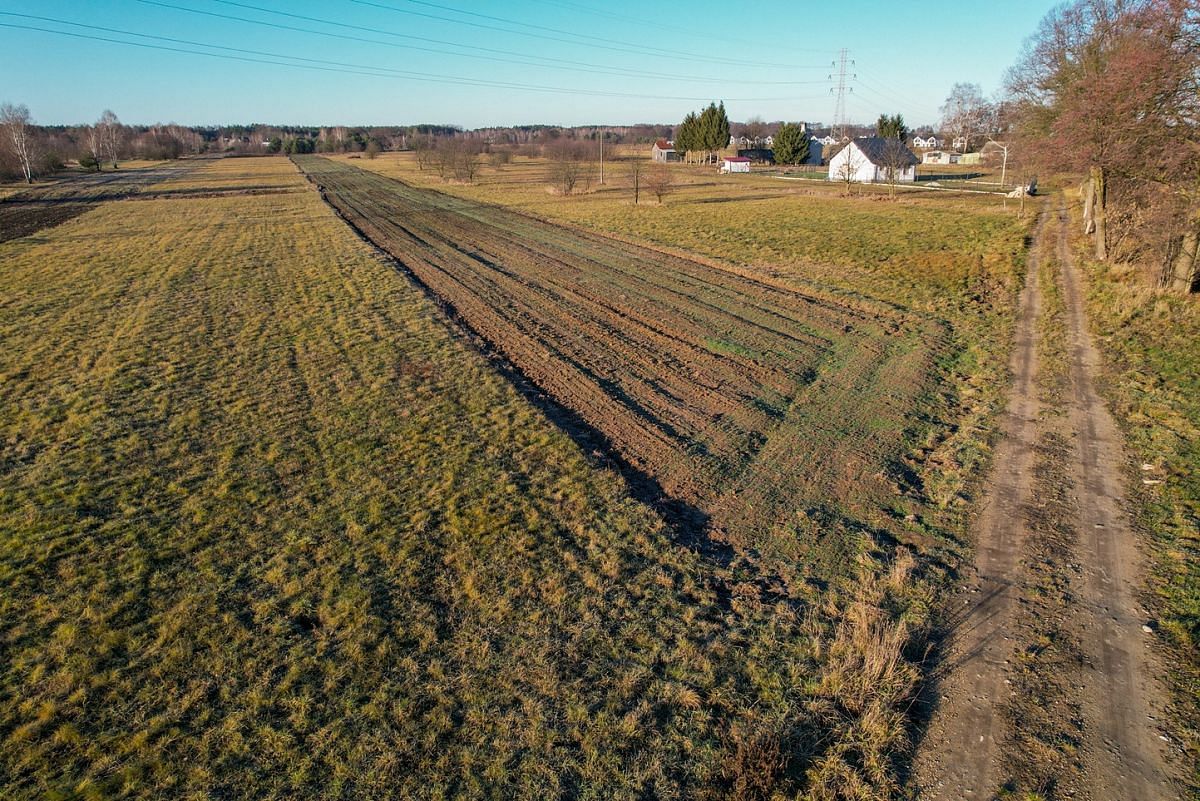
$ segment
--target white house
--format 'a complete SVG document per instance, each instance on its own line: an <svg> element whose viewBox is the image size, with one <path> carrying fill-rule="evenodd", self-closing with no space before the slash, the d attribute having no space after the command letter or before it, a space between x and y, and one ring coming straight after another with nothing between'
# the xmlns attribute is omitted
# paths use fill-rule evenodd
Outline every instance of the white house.
<svg viewBox="0 0 1200 801"><path fill-rule="evenodd" d="M877 137L863 137L852 140L829 160L828 179L832 181L843 181L847 179L861 183L888 182L894 169L896 182L907 183L915 181L915 170L918 160L902 141Z"/></svg>
<svg viewBox="0 0 1200 801"><path fill-rule="evenodd" d="M959 154L948 151L940 150L933 150L923 153L922 163L927 164L939 164L944 165L959 163Z"/></svg>
<svg viewBox="0 0 1200 801"><path fill-rule="evenodd" d="M720 173L749 173L750 169L751 159L747 157L727 157L722 160L719 170Z"/></svg>
<svg viewBox="0 0 1200 801"><path fill-rule="evenodd" d="M935 148L941 147L942 143L936 136L932 135L925 137L919 135L913 138L913 147L918 149Z"/></svg>
<svg viewBox="0 0 1200 801"><path fill-rule="evenodd" d="M952 149L962 152L965 152L968 146L968 141L967 137L961 136L956 136L953 140L952 145Z"/></svg>
<svg viewBox="0 0 1200 801"><path fill-rule="evenodd" d="M826 147L836 144L839 140L831 134L827 134L824 136L819 137L815 135L810 136L810 140Z"/></svg>

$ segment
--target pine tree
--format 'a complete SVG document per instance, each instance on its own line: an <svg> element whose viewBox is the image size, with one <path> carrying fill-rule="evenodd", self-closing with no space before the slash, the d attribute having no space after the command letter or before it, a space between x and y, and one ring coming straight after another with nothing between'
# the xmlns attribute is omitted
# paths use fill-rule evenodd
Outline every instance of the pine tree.
<svg viewBox="0 0 1200 801"><path fill-rule="evenodd" d="M775 161L782 164L798 164L806 162L809 156L810 140L806 131L799 125L792 123L784 123L774 137L774 144L773 148Z"/></svg>
<svg viewBox="0 0 1200 801"><path fill-rule="evenodd" d="M685 156L690 151L696 151L702 148L699 138L699 120L694 112L689 112L676 130L674 141L674 149Z"/></svg>
<svg viewBox="0 0 1200 801"><path fill-rule="evenodd" d="M898 114L891 116L882 113L877 121L877 136L887 139L895 139L902 140L906 138L907 132L902 115Z"/></svg>

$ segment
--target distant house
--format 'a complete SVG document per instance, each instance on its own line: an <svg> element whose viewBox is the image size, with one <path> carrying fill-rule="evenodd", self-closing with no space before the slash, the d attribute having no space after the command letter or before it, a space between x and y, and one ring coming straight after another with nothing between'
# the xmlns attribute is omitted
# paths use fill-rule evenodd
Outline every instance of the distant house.
<svg viewBox="0 0 1200 801"><path fill-rule="evenodd" d="M849 175L851 181L862 183L887 182L892 169L896 169L895 182L907 183L915 181L915 168L918 162L916 157L902 141L875 137L861 137L850 141L830 159L828 177L832 181L842 181Z"/></svg>
<svg viewBox="0 0 1200 801"><path fill-rule="evenodd" d="M750 173L751 159L746 157L728 157L723 159L720 165L719 172L724 173Z"/></svg>
<svg viewBox="0 0 1200 801"><path fill-rule="evenodd" d="M673 149L673 143L665 139L658 139L654 144L652 150L652 157L655 162L674 162L681 161L681 155Z"/></svg>
<svg viewBox="0 0 1200 801"><path fill-rule="evenodd" d="M952 142L952 149L962 152L965 152L969 143L967 137L961 136L956 136Z"/></svg>
<svg viewBox="0 0 1200 801"><path fill-rule="evenodd" d="M810 137L810 141L817 143L825 147L831 146L837 144L840 140L832 135L830 132L823 135L812 134Z"/></svg>
<svg viewBox="0 0 1200 801"><path fill-rule="evenodd" d="M913 138L913 148L918 149L932 149L942 147L942 142L936 136L932 135L926 137L918 135Z"/></svg>
<svg viewBox="0 0 1200 801"><path fill-rule="evenodd" d="M931 150L924 153L922 159L922 163L927 164L933 164L946 165L959 163L959 154L948 151L940 150Z"/></svg>

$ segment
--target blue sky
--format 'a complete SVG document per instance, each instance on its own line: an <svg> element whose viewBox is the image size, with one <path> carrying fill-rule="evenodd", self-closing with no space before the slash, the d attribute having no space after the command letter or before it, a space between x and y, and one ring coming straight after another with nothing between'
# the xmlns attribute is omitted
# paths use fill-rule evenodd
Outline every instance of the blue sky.
<svg viewBox="0 0 1200 801"><path fill-rule="evenodd" d="M674 122L709 99L724 100L732 117L832 122L835 106L829 77L840 48L848 48L852 61L847 108L850 121L871 121L882 112L901 112L910 126L937 120L937 110L955 81L975 82L991 94L1050 5L1049 0L1010 0L1004 3L925 2L760 2L741 6L731 2L649 3L632 0L302 0L0 0L0 27L0 39L0 101L27 103L38 123L89 123L110 107L126 122L350 124L452 123L468 127L529 123L564 124ZM29 27L142 44L149 48L33 30Z"/></svg>

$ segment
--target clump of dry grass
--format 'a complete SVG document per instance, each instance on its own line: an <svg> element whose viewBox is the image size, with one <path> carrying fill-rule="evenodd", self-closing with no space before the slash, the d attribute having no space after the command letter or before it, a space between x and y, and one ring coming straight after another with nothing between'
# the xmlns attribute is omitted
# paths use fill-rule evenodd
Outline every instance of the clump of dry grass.
<svg viewBox="0 0 1200 801"><path fill-rule="evenodd" d="M847 608L843 611L826 647L828 654L813 708L829 732L830 746L807 771L808 798L826 800L889 798L900 793L895 764L909 749L907 709L922 676L913 656L923 647L929 623L925 615L930 591L916 576L917 561L911 552L901 547L886 572L877 571L871 563L863 563L860 580Z"/></svg>

